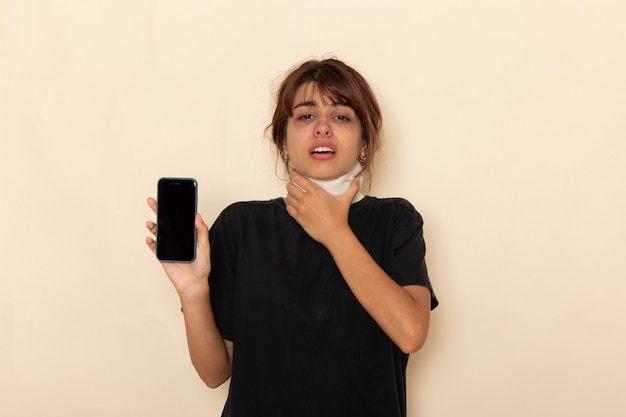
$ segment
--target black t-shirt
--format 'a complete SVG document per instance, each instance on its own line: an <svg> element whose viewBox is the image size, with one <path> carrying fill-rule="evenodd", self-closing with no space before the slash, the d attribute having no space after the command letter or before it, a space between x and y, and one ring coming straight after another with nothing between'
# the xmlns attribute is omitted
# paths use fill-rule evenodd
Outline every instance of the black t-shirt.
<svg viewBox="0 0 626 417"><path fill-rule="evenodd" d="M312 239L288 213L282 198L266 201L235 203L224 210L210 229L212 271L210 275L211 301L216 321L223 338L234 341L233 367L229 396L222 416L232 417L365 417L404 417L406 413L405 371L408 358L387 336L354 297L326 248ZM349 223L356 236L379 265L400 285L422 285L432 290L431 309L438 305L427 274L421 215L404 199L380 199L367 196L350 207Z"/></svg>

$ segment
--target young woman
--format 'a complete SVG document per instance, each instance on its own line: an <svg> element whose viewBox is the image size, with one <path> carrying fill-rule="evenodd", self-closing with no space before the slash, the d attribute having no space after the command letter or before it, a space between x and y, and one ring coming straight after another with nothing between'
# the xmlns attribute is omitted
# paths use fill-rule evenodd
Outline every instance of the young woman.
<svg viewBox="0 0 626 417"><path fill-rule="evenodd" d="M181 299L191 360L203 381L210 387L217 387L230 378L230 392L222 416L241 417L299 417L406 416L405 371L409 354L421 348L428 333L430 311L438 305L427 274L421 216L407 200L396 198L381 199L361 194L362 177L370 172L371 162L380 146L381 112L369 85L357 71L339 60L308 61L290 71L279 88L274 116L268 129L291 179L286 186L286 197L265 201L235 203L224 210L209 230L199 214L197 218L197 259L191 264L163 263L163 267ZM157 225L149 220L146 227L155 235ZM146 243L154 252L155 240L149 236ZM157 202L149 197L148 203L154 211Z"/></svg>

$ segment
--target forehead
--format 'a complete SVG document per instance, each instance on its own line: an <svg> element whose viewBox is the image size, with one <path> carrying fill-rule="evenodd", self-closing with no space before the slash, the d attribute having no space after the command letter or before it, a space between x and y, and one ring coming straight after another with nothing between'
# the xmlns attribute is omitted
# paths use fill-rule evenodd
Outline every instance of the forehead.
<svg viewBox="0 0 626 417"><path fill-rule="evenodd" d="M348 105L346 101L332 95L327 91L326 91L320 86L313 82L307 82L298 88L295 93L292 105L295 106L301 103L308 102L318 104L331 105L335 104Z"/></svg>

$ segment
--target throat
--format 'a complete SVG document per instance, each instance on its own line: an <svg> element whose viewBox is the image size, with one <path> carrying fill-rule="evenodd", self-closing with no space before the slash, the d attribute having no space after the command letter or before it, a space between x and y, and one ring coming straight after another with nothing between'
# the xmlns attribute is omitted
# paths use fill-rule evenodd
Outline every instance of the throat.
<svg viewBox="0 0 626 417"><path fill-rule="evenodd" d="M322 180L306 177L311 181L321 186L329 193L336 196L343 195L347 190L354 179L361 171L361 166L357 161L354 167L347 173L337 178L329 180ZM360 201L364 196L360 191L355 196L352 202L353 203ZM359 189L362 184L362 178L360 178Z"/></svg>

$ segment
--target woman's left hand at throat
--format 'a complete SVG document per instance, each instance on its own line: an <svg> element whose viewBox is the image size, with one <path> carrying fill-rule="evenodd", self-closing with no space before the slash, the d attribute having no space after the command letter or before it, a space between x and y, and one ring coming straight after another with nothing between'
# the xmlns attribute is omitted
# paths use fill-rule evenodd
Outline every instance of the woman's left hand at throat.
<svg viewBox="0 0 626 417"><path fill-rule="evenodd" d="M287 183L287 195L284 199L288 213L294 218L313 239L326 246L328 241L338 234L350 230L348 223L348 213L352 202L359 190L358 176L351 184L345 193L339 197L329 193L322 187L309 180L295 170L290 170L291 181Z"/></svg>

